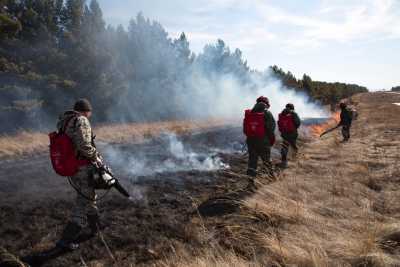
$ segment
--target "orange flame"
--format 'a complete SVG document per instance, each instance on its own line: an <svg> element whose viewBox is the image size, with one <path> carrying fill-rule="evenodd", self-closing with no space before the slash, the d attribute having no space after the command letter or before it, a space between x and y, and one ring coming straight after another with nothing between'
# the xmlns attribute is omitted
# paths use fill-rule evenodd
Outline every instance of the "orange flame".
<svg viewBox="0 0 400 267"><path fill-rule="evenodd" d="M325 131L332 127L333 127L339 123L340 119L340 112L338 111L333 114L332 117L325 122L321 124L317 124L311 125L309 126L310 132L313 136L318 137Z"/></svg>

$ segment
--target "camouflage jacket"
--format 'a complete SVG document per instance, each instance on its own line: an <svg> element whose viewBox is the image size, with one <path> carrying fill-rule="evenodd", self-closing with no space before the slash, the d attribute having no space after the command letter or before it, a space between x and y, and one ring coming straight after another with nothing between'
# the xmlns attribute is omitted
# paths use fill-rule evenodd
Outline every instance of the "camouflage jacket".
<svg viewBox="0 0 400 267"><path fill-rule="evenodd" d="M96 147L94 146L93 137L91 126L89 120L85 117L74 111L68 111L61 115L57 124L57 128L60 132L64 128L66 134L70 137L72 141L78 157L81 159L96 160L97 154Z"/></svg>

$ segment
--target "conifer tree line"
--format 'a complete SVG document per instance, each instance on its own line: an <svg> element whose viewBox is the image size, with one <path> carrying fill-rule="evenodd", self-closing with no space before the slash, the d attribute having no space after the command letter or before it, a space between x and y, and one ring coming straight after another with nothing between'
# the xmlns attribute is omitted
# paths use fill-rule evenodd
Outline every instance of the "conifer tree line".
<svg viewBox="0 0 400 267"><path fill-rule="evenodd" d="M290 71L286 72L277 66L272 66L271 69L275 76L282 80L287 87L295 89L296 91L300 91L304 92L310 96L314 99L319 101L324 104L329 104L334 105L338 103L341 99L347 98L357 93L366 92L369 90L365 87L354 84L349 84L337 82L333 83L318 81L313 81L309 75L305 74L303 75L302 79L297 79Z"/></svg>
<svg viewBox="0 0 400 267"><path fill-rule="evenodd" d="M251 77L255 73L270 78L271 74L282 81L284 85L307 94L312 98L325 104L335 102L342 98L358 92L367 91L364 87L339 83L314 82L307 74L299 81L289 72L287 73L275 66L262 73L250 69L240 50L231 50L222 39L213 44L206 45L201 53L195 55L190 49L188 40L184 32L176 39L171 39L161 24L146 18L140 12L129 24L127 28L121 26L113 27L105 23L100 5L96 0L0 0L0 119L2 123L0 131L28 128L35 129L53 126L55 117L78 98L86 97L91 100L96 110L94 122L129 122L177 119L209 115L202 105L206 98L202 97L201 90L193 91L194 80L199 88L213 85L203 80L212 81L217 77L226 76L233 77L246 90L252 90L254 86ZM218 86L214 86L211 90L218 90ZM188 108L194 111L188 113Z"/></svg>

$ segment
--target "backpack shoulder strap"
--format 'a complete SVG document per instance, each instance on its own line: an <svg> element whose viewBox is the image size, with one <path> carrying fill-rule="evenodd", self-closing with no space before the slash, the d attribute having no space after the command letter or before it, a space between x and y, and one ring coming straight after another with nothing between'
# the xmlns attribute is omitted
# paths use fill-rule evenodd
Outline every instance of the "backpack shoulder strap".
<svg viewBox="0 0 400 267"><path fill-rule="evenodd" d="M77 120L78 120L78 116L74 115L74 116L69 117L65 122L62 128L61 129L61 133L65 133L66 130L68 125L71 121L73 119L75 119L73 127L76 128Z"/></svg>

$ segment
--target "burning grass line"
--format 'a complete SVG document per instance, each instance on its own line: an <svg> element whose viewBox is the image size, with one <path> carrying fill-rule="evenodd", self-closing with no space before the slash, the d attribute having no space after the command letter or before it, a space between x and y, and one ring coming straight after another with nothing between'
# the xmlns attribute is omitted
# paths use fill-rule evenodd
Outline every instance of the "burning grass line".
<svg viewBox="0 0 400 267"><path fill-rule="evenodd" d="M330 119L329 118L326 122L319 124L315 124L307 126L311 133L314 137L319 137L323 132L332 127L336 125L340 120L340 112L335 112Z"/></svg>

